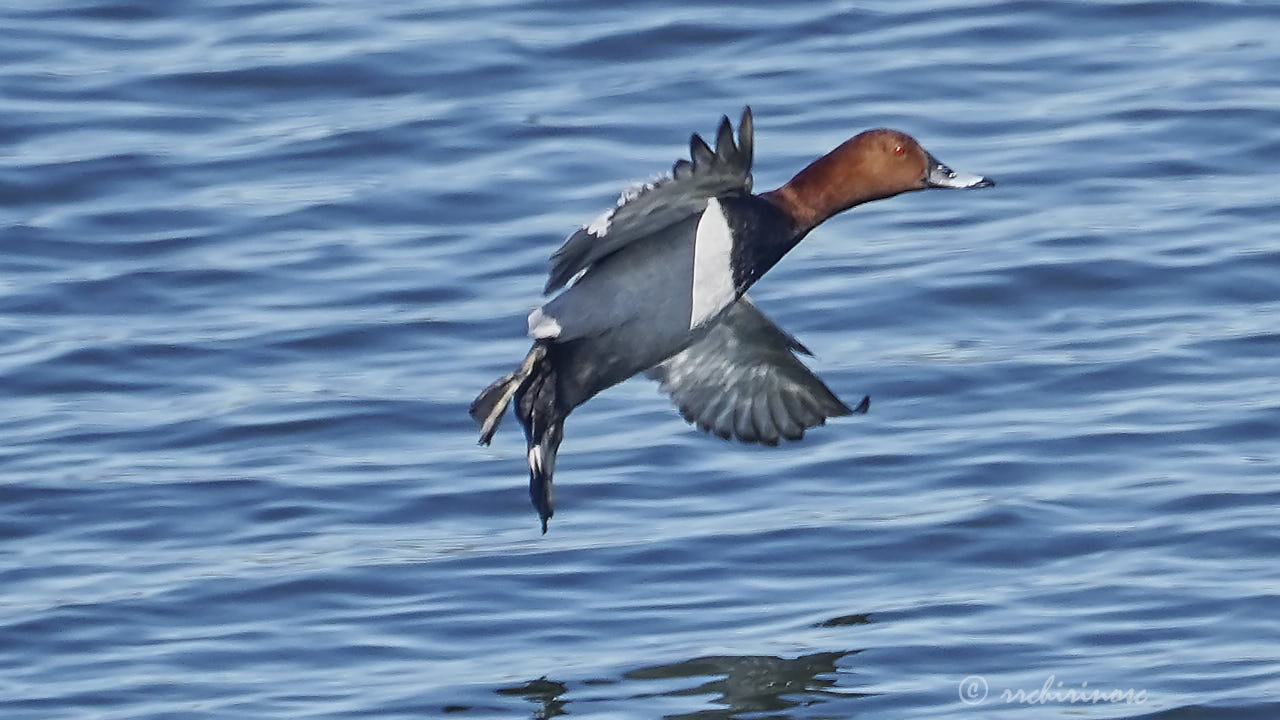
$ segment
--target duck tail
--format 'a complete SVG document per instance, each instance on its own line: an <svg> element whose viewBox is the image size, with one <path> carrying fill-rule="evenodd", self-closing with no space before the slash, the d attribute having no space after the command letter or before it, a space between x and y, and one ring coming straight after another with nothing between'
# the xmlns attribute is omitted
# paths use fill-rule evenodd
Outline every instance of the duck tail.
<svg viewBox="0 0 1280 720"><path fill-rule="evenodd" d="M480 444L489 444L509 404L514 398L516 416L524 429L528 447L527 458L530 475L530 497L541 519L542 533L546 533L548 520L553 516L552 481L557 451L563 437L564 415L557 401L557 373L549 353L549 341L537 341L518 370L499 379L483 390L471 405L470 414L481 425Z"/></svg>
<svg viewBox="0 0 1280 720"><path fill-rule="evenodd" d="M565 414L561 411L557 396L558 381L556 367L547 351L549 343L540 343L535 348L543 347L543 351L533 364L527 381L518 388L515 394L517 417L524 429L528 447L527 458L530 475L530 498L539 515L544 535L547 530L547 522L554 513L552 498L552 481L557 451L562 440Z"/></svg>

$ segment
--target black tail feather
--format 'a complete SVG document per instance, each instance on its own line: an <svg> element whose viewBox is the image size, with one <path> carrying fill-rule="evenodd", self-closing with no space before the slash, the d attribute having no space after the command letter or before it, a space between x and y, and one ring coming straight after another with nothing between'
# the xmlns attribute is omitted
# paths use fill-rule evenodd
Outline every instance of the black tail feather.
<svg viewBox="0 0 1280 720"><path fill-rule="evenodd" d="M516 392L516 415L524 429L528 447L527 459L530 473L530 497L541 519L543 533L547 532L547 521L554 515L552 481L557 451L563 436L564 416L557 401L557 380L555 366L549 357L544 357L532 366L528 379Z"/></svg>
<svg viewBox="0 0 1280 720"><path fill-rule="evenodd" d="M528 461L530 472L530 498L539 515L543 535L547 532L548 521L554 514L552 481L556 456L562 433L562 422L553 426L554 432L546 436L539 442L530 442Z"/></svg>

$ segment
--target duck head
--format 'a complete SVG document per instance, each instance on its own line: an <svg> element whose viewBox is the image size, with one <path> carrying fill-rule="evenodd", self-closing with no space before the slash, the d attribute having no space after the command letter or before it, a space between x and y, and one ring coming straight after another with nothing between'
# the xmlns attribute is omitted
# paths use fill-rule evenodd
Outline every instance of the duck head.
<svg viewBox="0 0 1280 720"><path fill-rule="evenodd" d="M956 172L928 152L910 135L896 130L880 128L861 132L809 165L781 187L764 195L793 217L800 228L807 231L831 216L857 205L907 192L932 188L971 189L994 186L995 181L982 176Z"/></svg>

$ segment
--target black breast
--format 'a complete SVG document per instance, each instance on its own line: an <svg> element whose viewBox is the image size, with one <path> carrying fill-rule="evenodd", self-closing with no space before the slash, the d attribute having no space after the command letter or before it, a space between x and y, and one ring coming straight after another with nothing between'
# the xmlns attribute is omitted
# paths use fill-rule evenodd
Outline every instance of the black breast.
<svg viewBox="0 0 1280 720"><path fill-rule="evenodd" d="M731 261L736 289L739 295L777 263L800 239L796 233L789 218L779 211L775 205L754 195L739 195L718 198L734 239Z"/></svg>

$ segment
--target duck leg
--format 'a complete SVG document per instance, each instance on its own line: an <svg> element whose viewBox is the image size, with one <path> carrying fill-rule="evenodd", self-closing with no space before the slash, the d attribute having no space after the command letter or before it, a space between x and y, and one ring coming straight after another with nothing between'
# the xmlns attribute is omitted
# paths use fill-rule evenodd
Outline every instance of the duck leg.
<svg viewBox="0 0 1280 720"><path fill-rule="evenodd" d="M516 393L529 381L534 369L546 356L546 347L544 343L535 343L518 369L498 379L479 394L470 407L469 412L472 418L481 425L479 444L489 445L509 404Z"/></svg>

